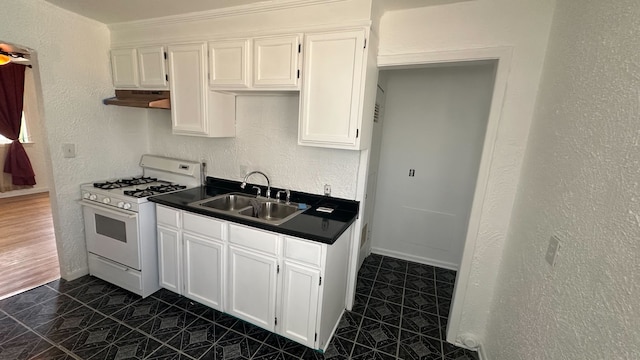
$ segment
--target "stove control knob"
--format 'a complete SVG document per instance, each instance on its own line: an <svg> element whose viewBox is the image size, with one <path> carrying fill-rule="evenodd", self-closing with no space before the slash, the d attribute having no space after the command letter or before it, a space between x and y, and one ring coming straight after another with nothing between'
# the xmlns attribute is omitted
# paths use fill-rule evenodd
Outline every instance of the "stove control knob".
<svg viewBox="0 0 640 360"><path fill-rule="evenodd" d="M90 195L90 193L84 193L83 196L84 199L89 199Z"/></svg>
<svg viewBox="0 0 640 360"><path fill-rule="evenodd" d="M117 207L119 208L123 208L124 206L124 202L121 201L117 203Z"/></svg>
<svg viewBox="0 0 640 360"><path fill-rule="evenodd" d="M111 199L107 197L106 197L101 201L105 204L109 204L111 201Z"/></svg>
<svg viewBox="0 0 640 360"><path fill-rule="evenodd" d="M131 208L131 204L129 203L125 203L123 206L123 208L127 210Z"/></svg>
<svg viewBox="0 0 640 360"><path fill-rule="evenodd" d="M96 200L97 198L98 197L94 194L90 194L89 197L90 200Z"/></svg>

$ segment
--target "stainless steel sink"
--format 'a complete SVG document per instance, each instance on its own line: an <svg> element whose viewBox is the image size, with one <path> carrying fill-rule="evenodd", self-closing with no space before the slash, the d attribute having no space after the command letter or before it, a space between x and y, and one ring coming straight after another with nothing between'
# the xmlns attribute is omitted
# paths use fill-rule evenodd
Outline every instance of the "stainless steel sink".
<svg viewBox="0 0 640 360"><path fill-rule="evenodd" d="M191 203L189 206L200 209L209 211L252 220L273 225L279 225L299 214L305 210L298 209L298 203L290 203L286 204L272 199L252 196L252 195L240 193L229 193Z"/></svg>

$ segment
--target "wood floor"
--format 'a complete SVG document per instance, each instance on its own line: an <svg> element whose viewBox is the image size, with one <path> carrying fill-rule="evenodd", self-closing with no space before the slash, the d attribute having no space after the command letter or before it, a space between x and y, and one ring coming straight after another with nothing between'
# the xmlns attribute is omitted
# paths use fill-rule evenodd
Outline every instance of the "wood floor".
<svg viewBox="0 0 640 360"><path fill-rule="evenodd" d="M7 297L43 284L60 277L53 225L48 192L9 198L0 198L0 300Z"/></svg>

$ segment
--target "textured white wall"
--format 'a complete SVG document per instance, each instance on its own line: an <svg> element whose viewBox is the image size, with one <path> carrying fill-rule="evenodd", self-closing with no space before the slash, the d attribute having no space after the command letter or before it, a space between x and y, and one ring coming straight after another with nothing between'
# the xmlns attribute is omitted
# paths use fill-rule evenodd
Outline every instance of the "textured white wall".
<svg viewBox="0 0 640 360"><path fill-rule="evenodd" d="M505 46L510 46L513 50L511 65L499 127L484 201L466 296L454 299L454 310L459 300L463 302L460 330L473 334L482 342L506 235L533 110L551 22L554 0L484 0L402 11L387 12L381 19L380 32L380 55L392 55Z"/></svg>
<svg viewBox="0 0 640 360"><path fill-rule="evenodd" d="M359 158L359 152L353 151L297 146L298 112L298 95L258 96L242 96L237 97L236 137L221 139L171 135L171 123L170 114L161 112L150 113L149 131L150 135L150 149L151 153L199 161L204 158L208 164L207 175L241 181L247 171L261 170L269 176L272 186L286 188L318 194L323 194L323 184L332 184L332 196L354 199ZM251 177L251 182L264 183L260 176Z"/></svg>
<svg viewBox="0 0 640 360"><path fill-rule="evenodd" d="M41 84L41 106L46 137L50 150L48 171L52 172L52 205L61 264L61 274L66 277L81 275L87 271L82 215L79 205L75 202L79 197L79 184L103 178L128 175L139 172L138 165L140 155L146 151L146 118L138 119L140 113L102 105L101 100L113 94L110 76L108 51L110 47L108 29L104 25L60 9L42 0L4 0L2 4L2 19L0 29L1 39L37 50L38 66L33 69L39 73ZM75 143L78 156L72 159L62 158L61 143Z"/></svg>
<svg viewBox="0 0 640 360"><path fill-rule="evenodd" d="M542 359L638 359L640 355L640 244L640 208L638 183L640 179L640 103L640 3L636 0L622 0L613 2L567 0L558 2L537 105L506 248L485 344L486 353L491 360ZM554 269L543 260L551 234L557 234L563 243Z"/></svg>

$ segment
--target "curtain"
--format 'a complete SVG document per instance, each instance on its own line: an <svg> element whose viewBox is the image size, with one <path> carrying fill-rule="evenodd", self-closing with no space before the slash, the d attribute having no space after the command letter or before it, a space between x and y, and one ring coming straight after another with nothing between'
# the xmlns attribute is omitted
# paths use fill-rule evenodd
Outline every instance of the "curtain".
<svg viewBox="0 0 640 360"><path fill-rule="evenodd" d="M24 87L25 81L25 66L12 63L0 66L0 134L9 139L12 140L7 153L4 166L4 172L10 174L14 185L35 185L35 175L33 171L31 163L23 146L18 139L20 131L23 106Z"/></svg>

